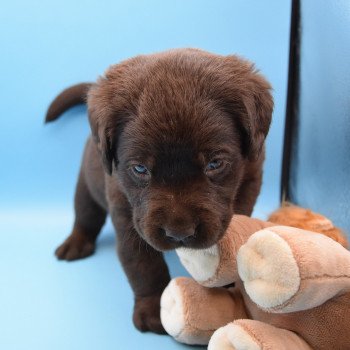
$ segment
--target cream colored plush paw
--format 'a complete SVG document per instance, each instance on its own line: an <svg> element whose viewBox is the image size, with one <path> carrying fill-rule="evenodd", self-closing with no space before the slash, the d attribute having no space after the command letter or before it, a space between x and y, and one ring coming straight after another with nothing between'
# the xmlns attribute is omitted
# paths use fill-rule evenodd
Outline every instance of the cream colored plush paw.
<svg viewBox="0 0 350 350"><path fill-rule="evenodd" d="M291 249L285 240L281 238L278 234L267 228L254 233L244 245L240 249L237 256L238 272L244 284L245 289L250 298L259 306L263 308L268 309L281 305L289 300L298 291L300 284L300 276L298 266Z"/></svg>
<svg viewBox="0 0 350 350"><path fill-rule="evenodd" d="M218 268L220 262L220 258L219 251L217 245L213 245L213 246L206 249L202 249L198 250L186 248L181 248L175 249L178 255L182 264L191 275L199 284L206 285L206 281L210 280L215 274ZM215 286L214 283L211 287Z"/></svg>
<svg viewBox="0 0 350 350"><path fill-rule="evenodd" d="M227 325L218 329L212 336L208 345L208 350L261 350L261 348L255 341L252 336L241 327L241 326L231 323Z"/></svg>
<svg viewBox="0 0 350 350"><path fill-rule="evenodd" d="M185 327L185 323L184 308L182 298L182 293L180 288L177 284L176 278L169 283L169 284L163 292L161 299L161 321L166 332L178 341L182 341L181 336L183 331Z"/></svg>

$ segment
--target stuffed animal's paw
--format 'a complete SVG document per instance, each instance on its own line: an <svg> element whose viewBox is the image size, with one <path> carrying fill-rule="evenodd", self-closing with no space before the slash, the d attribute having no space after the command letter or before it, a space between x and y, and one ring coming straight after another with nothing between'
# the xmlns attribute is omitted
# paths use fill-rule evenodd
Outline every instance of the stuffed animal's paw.
<svg viewBox="0 0 350 350"><path fill-rule="evenodd" d="M217 245L212 245L214 246L204 249L198 249L180 248L176 249L176 251L182 264L194 279L200 284L211 287L224 285L224 283L217 285L210 280L215 276L220 262L220 253ZM227 285L232 282L231 280Z"/></svg>
<svg viewBox="0 0 350 350"><path fill-rule="evenodd" d="M275 350L286 349L311 350L311 347L299 336L295 333L284 329L279 328L263 322L247 319L241 319L236 321L218 329L213 335L208 346L208 350Z"/></svg>
<svg viewBox="0 0 350 350"><path fill-rule="evenodd" d="M160 334L166 334L166 333L160 319L160 295L155 295L153 296L141 297L137 297L135 301L133 317L133 321L136 328L142 332L146 332L148 331Z"/></svg>
<svg viewBox="0 0 350 350"><path fill-rule="evenodd" d="M177 283L176 278L169 283L169 284L163 292L161 299L161 320L164 327L167 333L179 341L183 341L181 335L185 327L184 310L182 299L182 292L180 288Z"/></svg>
<svg viewBox="0 0 350 350"><path fill-rule="evenodd" d="M250 237L246 244L241 247L237 255L238 271L241 278L244 283L245 290L251 299L259 306L265 309L270 309L283 304L292 298L298 290L300 285L300 277L298 265L289 246L286 241L273 231L268 228L257 232Z"/></svg>
<svg viewBox="0 0 350 350"><path fill-rule="evenodd" d="M260 350L262 349L256 341L251 334L238 324L231 323L227 325L218 329L212 336L208 345L208 350Z"/></svg>
<svg viewBox="0 0 350 350"><path fill-rule="evenodd" d="M178 341L187 344L206 345L214 331L210 328L216 329L220 327L215 324L211 326L212 318L222 320L220 326L232 320L232 313L230 314L223 312L222 307L225 297L223 292L212 293L210 289L203 287L190 278L184 277L179 277L170 281L169 285L164 289L161 299L161 320L164 327L168 334ZM216 316L211 307L220 313L220 319ZM216 307L219 297L222 303ZM229 304L225 309L231 310ZM231 300L231 296L227 295L227 299Z"/></svg>

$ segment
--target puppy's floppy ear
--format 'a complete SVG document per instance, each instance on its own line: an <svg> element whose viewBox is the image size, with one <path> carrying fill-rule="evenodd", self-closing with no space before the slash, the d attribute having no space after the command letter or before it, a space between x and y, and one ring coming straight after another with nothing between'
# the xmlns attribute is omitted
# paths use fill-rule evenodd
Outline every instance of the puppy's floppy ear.
<svg viewBox="0 0 350 350"><path fill-rule="evenodd" d="M91 87L88 92L87 101L90 125L92 132L93 138L96 143L100 153L106 172L111 176L114 164L116 167L118 163L117 152L118 142L125 126L137 113L139 98L143 88L144 75L146 70L146 60L143 56L139 56L110 67L106 72L104 77L99 78L96 84Z"/></svg>
<svg viewBox="0 0 350 350"><path fill-rule="evenodd" d="M262 150L270 126L273 109L273 99L270 92L271 88L270 84L259 74L257 72L253 72L251 78L246 82L247 94L243 99L243 103L245 108L245 113L243 112L240 119L243 127L248 136L247 153L246 153L249 160L256 160L259 156Z"/></svg>
<svg viewBox="0 0 350 350"><path fill-rule="evenodd" d="M124 126L128 120L128 111L124 107L122 103L119 107L118 102L117 91L114 91L114 99L111 95L110 91L114 89L105 78L100 78L99 80L89 91L87 99L89 119L92 135L95 142L100 153L103 164L106 172L110 175L112 174L113 162L116 167L118 163L117 154L117 150L118 140Z"/></svg>
<svg viewBox="0 0 350 350"><path fill-rule="evenodd" d="M107 127L109 118L108 114L105 114L105 110L99 110L95 101L94 100L93 93L89 93L88 100L88 108L89 120L93 138L95 142L100 153L105 170L110 176L112 172L113 160L115 152L116 151L114 142L111 136L112 130Z"/></svg>
<svg viewBox="0 0 350 350"><path fill-rule="evenodd" d="M242 141L243 145L243 153L248 159L253 161L257 159L261 153L270 126L273 109L273 99L271 93L271 86L268 82L255 68L253 64L236 56L226 56L226 67L229 66L227 74L230 76L228 92L225 97L229 99L229 104L233 109L232 113L238 118L238 123L243 133Z"/></svg>

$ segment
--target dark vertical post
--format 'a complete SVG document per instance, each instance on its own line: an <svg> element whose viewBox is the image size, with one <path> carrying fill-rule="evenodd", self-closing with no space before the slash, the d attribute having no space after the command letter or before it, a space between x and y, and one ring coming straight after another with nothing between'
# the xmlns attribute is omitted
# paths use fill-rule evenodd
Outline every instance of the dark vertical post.
<svg viewBox="0 0 350 350"><path fill-rule="evenodd" d="M291 155L292 149L292 144L297 126L297 117L299 101L299 83L300 51L300 26L301 22L300 15L300 0L292 0L291 22L290 37L289 65L288 80L287 102L286 107L286 117L285 122L284 141L282 167L281 192L281 196L280 198L282 202L290 199L289 187Z"/></svg>

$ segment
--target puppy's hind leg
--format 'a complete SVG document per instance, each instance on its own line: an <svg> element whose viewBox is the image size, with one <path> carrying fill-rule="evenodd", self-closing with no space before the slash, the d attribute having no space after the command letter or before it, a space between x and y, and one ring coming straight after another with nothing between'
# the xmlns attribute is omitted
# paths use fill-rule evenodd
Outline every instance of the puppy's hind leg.
<svg viewBox="0 0 350 350"><path fill-rule="evenodd" d="M95 241L103 225L104 225L107 213L105 209L100 206L93 198L86 184L83 171L81 169L79 176L75 196L75 220L72 232L64 242L56 249L55 254L58 259L70 261L87 257L93 254L95 247Z"/></svg>

